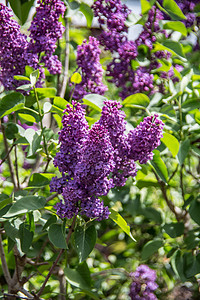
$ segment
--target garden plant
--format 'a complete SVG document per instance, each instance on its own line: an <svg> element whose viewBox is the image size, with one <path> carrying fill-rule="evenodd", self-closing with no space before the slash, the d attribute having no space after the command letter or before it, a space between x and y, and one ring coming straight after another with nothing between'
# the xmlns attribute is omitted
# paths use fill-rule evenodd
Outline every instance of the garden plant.
<svg viewBox="0 0 200 300"><path fill-rule="evenodd" d="M98 0L94 1L74 0L6 0L0 3L0 256L0 299L77 299L142 300L166 299L173 300L200 299L200 77L200 0L141 0L141 14L137 15L127 7L128 2L119 0ZM134 41L128 33L130 28L139 32Z"/></svg>

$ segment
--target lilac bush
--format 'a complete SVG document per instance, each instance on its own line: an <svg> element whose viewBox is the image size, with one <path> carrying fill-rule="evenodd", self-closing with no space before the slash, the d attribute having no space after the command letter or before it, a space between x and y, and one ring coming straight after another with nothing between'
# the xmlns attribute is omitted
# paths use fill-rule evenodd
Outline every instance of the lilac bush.
<svg viewBox="0 0 200 300"><path fill-rule="evenodd" d="M135 161L139 160L140 163L146 163L148 159L153 159L152 150L158 147L162 135L163 123L155 116L145 118L135 129L130 131L128 135L125 132L126 128L125 113L120 110L122 106L116 101L106 100L104 105L100 119L89 129L88 125L85 119L85 111L81 104L75 101L72 102L72 107L68 105L62 120L63 127L59 134L60 150L56 155L54 161L54 165L59 168L60 173L63 174L61 178L53 177L51 184L51 191L62 194L64 202L62 201L56 205L57 213L61 218L67 217L68 219L72 218L74 214L80 213L88 217L100 220L108 218L109 214L108 207L104 207L103 204L98 197L107 195L110 189L116 186L123 186L129 176L136 177L136 170Z"/></svg>

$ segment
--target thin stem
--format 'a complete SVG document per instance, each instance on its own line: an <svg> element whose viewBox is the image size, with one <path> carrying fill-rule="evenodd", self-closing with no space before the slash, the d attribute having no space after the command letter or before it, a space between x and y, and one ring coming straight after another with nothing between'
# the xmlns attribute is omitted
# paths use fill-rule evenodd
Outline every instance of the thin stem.
<svg viewBox="0 0 200 300"><path fill-rule="evenodd" d="M184 191L183 178L183 166L182 164L180 171L180 184L182 197L184 202L185 202L185 195Z"/></svg>
<svg viewBox="0 0 200 300"><path fill-rule="evenodd" d="M1 126L1 127L3 135L4 144L7 155L8 154L7 156L9 169L10 170L10 174L14 187L15 192L17 189L17 185L15 176L14 171L14 167L11 159L8 145L6 136L5 131L3 124ZM2 122L3 123L3 119Z"/></svg>
<svg viewBox="0 0 200 300"><path fill-rule="evenodd" d="M19 190L20 188L20 182L19 178L18 165L17 149L17 147L16 145L14 149L15 151L15 170L17 182L17 186Z"/></svg>
<svg viewBox="0 0 200 300"><path fill-rule="evenodd" d="M65 249L61 249L55 261L50 269L50 270L40 290L39 291L36 296L39 297L42 293L50 277L53 272L53 271L57 264ZM72 232L73 234L74 229L77 216L76 214L73 219L71 227L70 226L69 230L66 240L67 245L68 245Z"/></svg>
<svg viewBox="0 0 200 300"><path fill-rule="evenodd" d="M46 199L46 202L48 202L58 196L58 193L56 193L50 196Z"/></svg>
<svg viewBox="0 0 200 300"><path fill-rule="evenodd" d="M65 20L66 25L65 34L66 45L65 54L65 59L64 70L64 74L61 90L59 96L60 94L60 97L64 98L66 90L67 83L68 79L69 65L69 21L66 17Z"/></svg>
<svg viewBox="0 0 200 300"><path fill-rule="evenodd" d="M152 169L153 172L159 184L164 198L169 208L174 214L177 220L177 221L181 221L180 220L182 216L182 212L180 208L176 207L168 197L167 194L165 186L165 183L159 179L159 178L155 171Z"/></svg>
<svg viewBox="0 0 200 300"><path fill-rule="evenodd" d="M13 148L14 148L16 144L14 143L10 148L9 150L3 159L1 160L0 165L0 166L5 162Z"/></svg>
<svg viewBox="0 0 200 300"><path fill-rule="evenodd" d="M42 119L42 113L40 107L38 95L36 89L34 85L34 91L35 95L38 108L39 115L40 119L40 124L42 132L44 147L45 152L47 156L47 158L49 158L48 153L46 141L44 134L44 129Z"/></svg>
<svg viewBox="0 0 200 300"><path fill-rule="evenodd" d="M176 168L169 178L168 181L168 185L169 183L175 175L178 169L179 165L177 164Z"/></svg>
<svg viewBox="0 0 200 300"><path fill-rule="evenodd" d="M9 287L11 283L11 278L9 270L7 264L5 256L5 254L3 246L1 234L0 235L0 254L2 267L4 275L5 278L8 285Z"/></svg>

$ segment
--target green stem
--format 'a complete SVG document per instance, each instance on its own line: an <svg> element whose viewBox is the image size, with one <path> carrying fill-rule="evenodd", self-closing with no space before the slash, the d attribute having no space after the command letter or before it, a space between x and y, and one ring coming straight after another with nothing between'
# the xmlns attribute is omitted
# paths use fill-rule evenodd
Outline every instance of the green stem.
<svg viewBox="0 0 200 300"><path fill-rule="evenodd" d="M38 96L35 86L34 87L34 91L35 95L38 108L39 116L40 120L40 124L42 132L43 142L44 144L44 148L46 155L49 161L49 157L48 153L46 140L44 134L44 129L42 121L43 117L42 118L42 113L40 107Z"/></svg>

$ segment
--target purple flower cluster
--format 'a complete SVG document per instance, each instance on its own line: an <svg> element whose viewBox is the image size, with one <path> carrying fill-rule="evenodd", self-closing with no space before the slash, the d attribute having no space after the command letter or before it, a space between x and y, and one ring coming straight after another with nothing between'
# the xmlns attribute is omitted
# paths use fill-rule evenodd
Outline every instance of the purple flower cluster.
<svg viewBox="0 0 200 300"><path fill-rule="evenodd" d="M54 165L59 168L60 173L63 174L61 178L53 177L51 184L51 192L57 192L63 196L63 200L56 205L57 213L61 218L67 217L69 220L75 214L79 213L90 218L95 218L99 221L108 218L109 214L108 207L105 207L98 197L107 195L111 188L124 185L128 177L136 175L136 170L135 161L138 160L143 163L152 158L151 151L159 145L159 140L162 136L163 123L157 119L157 116L145 118L143 122L135 129L126 134L125 129L126 124L124 111L122 113L120 103L116 101L106 100L104 105L100 119L89 129L88 125L85 118L85 111L81 104L73 100L72 107L68 105L62 120L63 127L59 134L60 150L57 154L54 160ZM145 132L142 137L142 130Z"/></svg>
<svg viewBox="0 0 200 300"><path fill-rule="evenodd" d="M33 68L37 68L38 64L38 58L37 54L30 55L27 50L28 44L26 36L20 32L20 27L18 23L14 20L12 18L11 10L4 5L0 3L0 82L4 85L5 89L9 90L14 89L18 86L23 84L23 81L20 82L14 79L13 76L23 74L25 69L25 66L28 65L32 66Z"/></svg>
<svg viewBox="0 0 200 300"><path fill-rule="evenodd" d="M125 23L127 18L130 13L130 11L126 5L122 4L120 0L98 0L94 2L92 7L95 17L97 17L100 25L103 31L99 37L100 42L105 48L105 50L109 50L112 52L117 51L120 46L127 41L127 35L128 29Z"/></svg>
<svg viewBox="0 0 200 300"><path fill-rule="evenodd" d="M133 281L130 287L130 291L129 296L130 296L132 300L156 300L157 298L154 293L154 292L158 287L158 286L155 281L156 279L156 272L148 267L147 265L140 265L136 270L135 272L131 273L130 274L131 277Z"/></svg>
<svg viewBox="0 0 200 300"><path fill-rule="evenodd" d="M152 53L153 45L156 41L156 34L158 33L167 36L166 31L161 29L159 25L159 21L163 19L163 13L157 9L153 6L148 13L148 18L142 31L136 41L127 41L123 43L117 51L118 52L113 59L107 66L107 71L108 81L113 83L120 89L119 96L123 99L130 95L137 93L145 93L149 95L156 92L156 88L154 86L154 76L151 72L161 66L157 59L169 59L171 55L168 51L158 51ZM149 60L149 65L145 67L138 66L133 69L132 65L132 61L136 59L140 53L139 53L143 48L145 44L147 51L146 56ZM159 92L164 87L162 78L170 78L175 82L179 79L173 74L173 67L169 74L163 71L160 77L161 83L157 84Z"/></svg>
<svg viewBox="0 0 200 300"><path fill-rule="evenodd" d="M29 29L30 33L30 37L31 39L29 45L30 52L40 54L44 51L44 56L42 56L41 60L45 65L48 69L51 74L56 74L61 72L62 65L57 56L52 54L55 52L56 44L57 39L61 38L64 31L64 26L58 21L60 15L64 16L65 8L64 3L60 0L47 0L43 1L39 0L37 2L38 5L36 9L36 14L33 20Z"/></svg>
<svg viewBox="0 0 200 300"><path fill-rule="evenodd" d="M59 15L64 13L65 7L61 0L46 0L44 1L38 0L37 12L30 26L30 41L27 40L27 36L21 33L19 24L12 18L11 10L3 4L0 4L0 81L6 90L14 89L28 82L18 81L13 78L14 75L23 75L26 64L36 69L40 69L40 78L38 84L39 87L42 82L42 78L44 77L44 73L39 64L39 57L42 52L45 53L40 62L44 63L51 73L55 74L61 71L61 65L56 55L54 57L53 52L55 51L57 38L60 38L63 32L64 28L60 22L58 22Z"/></svg>
<svg viewBox="0 0 200 300"><path fill-rule="evenodd" d="M90 36L87 44L87 40L83 41L82 45L78 46L77 53L77 64L81 71L82 75L82 79L81 83L76 85L73 95L73 98L77 100L83 98L83 96L89 93L94 93L98 94L103 95L108 88L103 84L102 80L103 76L103 71L102 67L100 63L100 55L101 51L99 47L99 43L95 38Z"/></svg>

